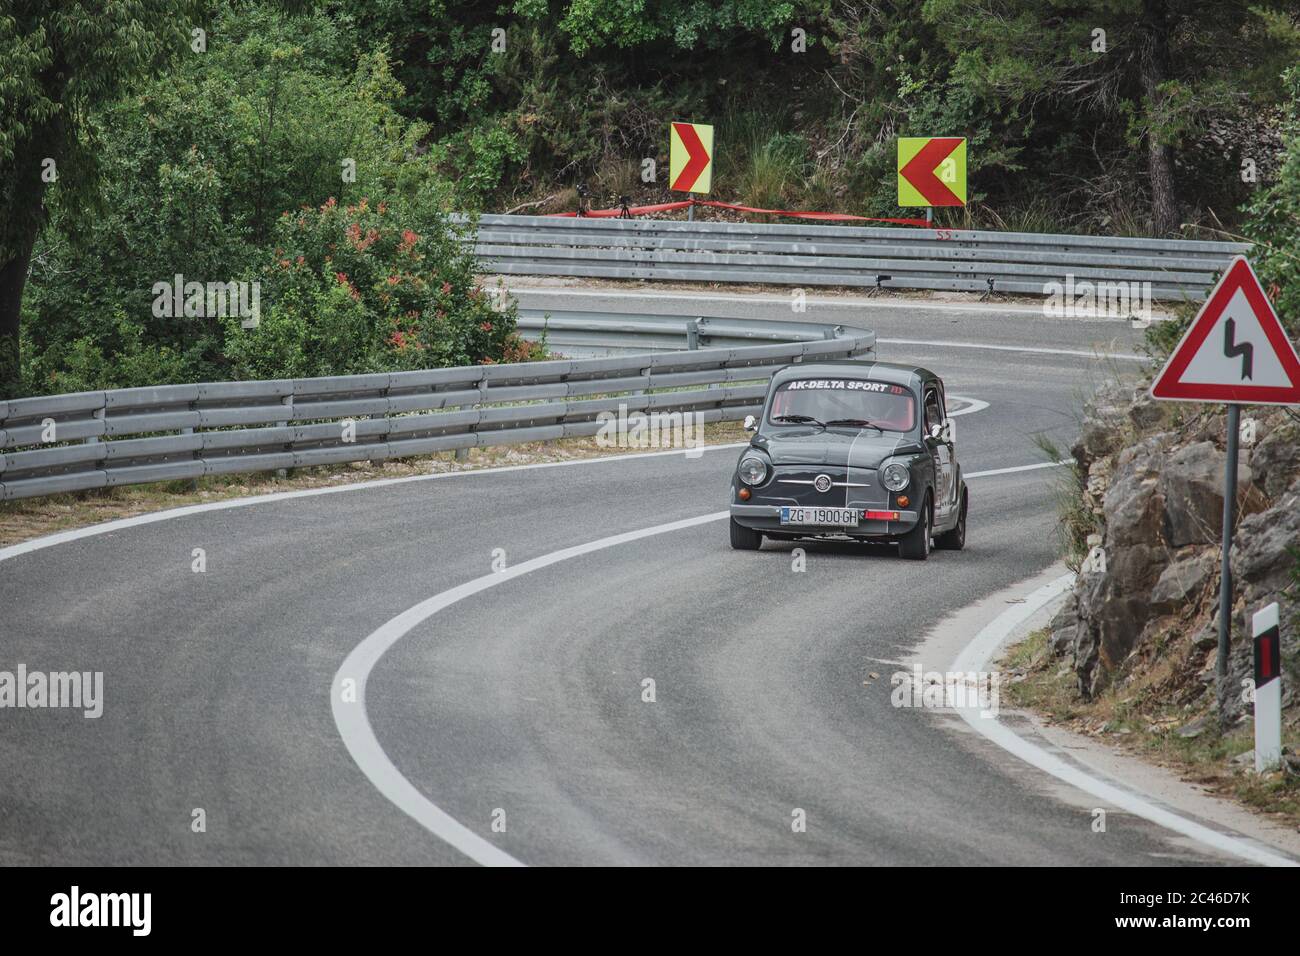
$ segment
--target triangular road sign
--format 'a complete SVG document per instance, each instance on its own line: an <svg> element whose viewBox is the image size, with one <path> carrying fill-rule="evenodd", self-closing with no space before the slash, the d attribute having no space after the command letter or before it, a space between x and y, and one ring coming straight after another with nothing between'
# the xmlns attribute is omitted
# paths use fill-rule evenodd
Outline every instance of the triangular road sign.
<svg viewBox="0 0 1300 956"><path fill-rule="evenodd" d="M1300 404L1300 361L1251 266L1243 256L1234 257L1152 385L1151 394L1156 399L1254 404Z"/></svg>

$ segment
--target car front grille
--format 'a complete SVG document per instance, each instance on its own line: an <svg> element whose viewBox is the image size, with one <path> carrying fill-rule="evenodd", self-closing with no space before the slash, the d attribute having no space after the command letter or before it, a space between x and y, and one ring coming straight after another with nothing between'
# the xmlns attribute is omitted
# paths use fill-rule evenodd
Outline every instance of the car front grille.
<svg viewBox="0 0 1300 956"><path fill-rule="evenodd" d="M885 493L879 486L873 469L817 466L813 465L785 465L776 467L773 478L753 495L755 503L825 507L866 507L876 504Z"/></svg>

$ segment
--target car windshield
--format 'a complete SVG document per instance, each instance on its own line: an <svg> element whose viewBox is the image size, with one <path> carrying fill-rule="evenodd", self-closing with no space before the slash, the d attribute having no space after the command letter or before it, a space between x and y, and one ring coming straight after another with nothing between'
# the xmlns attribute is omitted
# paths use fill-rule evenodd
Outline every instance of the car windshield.
<svg viewBox="0 0 1300 956"><path fill-rule="evenodd" d="M913 428L916 420L914 395L903 386L857 379L799 379L782 383L773 395L768 420L776 425L817 424L850 427L864 427L868 423L884 431L907 432Z"/></svg>

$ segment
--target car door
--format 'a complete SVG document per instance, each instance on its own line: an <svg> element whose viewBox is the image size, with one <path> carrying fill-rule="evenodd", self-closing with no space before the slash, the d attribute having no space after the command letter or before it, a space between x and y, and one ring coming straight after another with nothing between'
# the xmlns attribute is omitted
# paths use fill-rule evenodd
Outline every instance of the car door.
<svg viewBox="0 0 1300 956"><path fill-rule="evenodd" d="M946 387L940 382L938 386L940 407L943 415L941 437L946 446L946 473L950 510L960 508L960 468L957 462L955 443L955 425L947 410Z"/></svg>
<svg viewBox="0 0 1300 956"><path fill-rule="evenodd" d="M932 383L925 386L924 401L924 420L925 440L934 464L935 486L935 513L934 518L936 525L947 524L953 506L954 462L954 451L951 435L945 428L944 398L939 387Z"/></svg>

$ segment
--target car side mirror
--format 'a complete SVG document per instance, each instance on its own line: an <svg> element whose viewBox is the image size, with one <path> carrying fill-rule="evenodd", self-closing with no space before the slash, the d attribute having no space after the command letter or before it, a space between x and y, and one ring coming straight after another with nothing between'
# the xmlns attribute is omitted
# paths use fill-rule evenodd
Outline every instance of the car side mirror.
<svg viewBox="0 0 1300 956"><path fill-rule="evenodd" d="M955 422L950 418L945 418L941 424L931 424L929 433L931 438L940 441L950 443L955 442Z"/></svg>
<svg viewBox="0 0 1300 956"><path fill-rule="evenodd" d="M757 432L757 425L755 417L752 415L746 415L743 421L743 429L747 432Z"/></svg>

